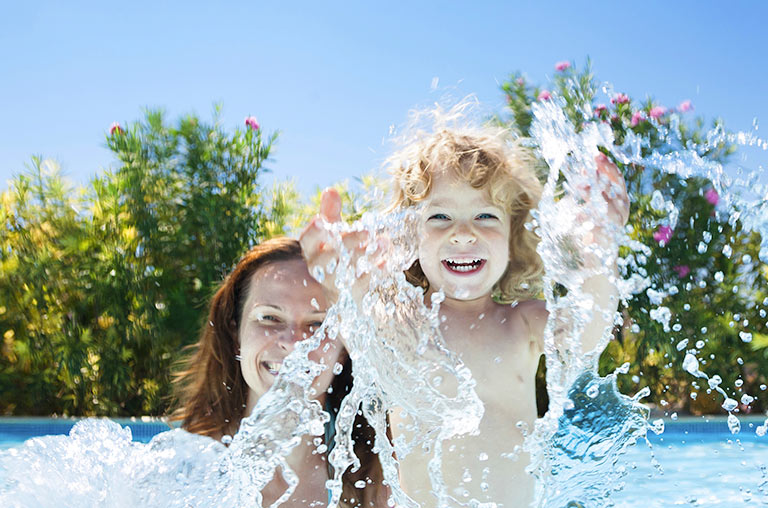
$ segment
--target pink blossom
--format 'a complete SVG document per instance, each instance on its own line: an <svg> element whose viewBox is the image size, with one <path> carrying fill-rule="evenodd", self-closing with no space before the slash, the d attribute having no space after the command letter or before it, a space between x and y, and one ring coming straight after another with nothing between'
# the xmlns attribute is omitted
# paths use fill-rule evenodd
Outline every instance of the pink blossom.
<svg viewBox="0 0 768 508"><path fill-rule="evenodd" d="M611 99L611 103L614 104L622 104L629 103L630 100L628 96L622 93L618 93Z"/></svg>
<svg viewBox="0 0 768 508"><path fill-rule="evenodd" d="M636 127L641 121L645 120L645 116L644 112L640 111L637 111L632 115L631 120L631 126Z"/></svg>
<svg viewBox="0 0 768 508"><path fill-rule="evenodd" d="M678 105L678 110L681 112L688 112L694 109L690 100L685 100Z"/></svg>
<svg viewBox="0 0 768 508"><path fill-rule="evenodd" d="M245 118L245 125L249 128L254 131L259 130L260 126L255 116L249 116Z"/></svg>
<svg viewBox="0 0 768 508"><path fill-rule="evenodd" d="M521 77L516 80L516 82L519 86L523 86L525 82L523 78Z"/></svg>
<svg viewBox="0 0 768 508"><path fill-rule="evenodd" d="M679 278L685 278L690 272L691 271L689 266L685 265L678 265L673 267L673 270L677 273Z"/></svg>
<svg viewBox="0 0 768 508"><path fill-rule="evenodd" d="M109 128L109 132L110 136L117 134L120 134L124 132L122 128L118 122L113 122Z"/></svg>
<svg viewBox="0 0 768 508"><path fill-rule="evenodd" d="M603 104L597 104L594 108L594 113L595 115L599 115L607 109L605 105Z"/></svg>
<svg viewBox="0 0 768 508"><path fill-rule="evenodd" d="M715 189L711 188L704 193L704 196L707 202L714 206L718 205L719 199L719 195Z"/></svg>
<svg viewBox="0 0 768 508"><path fill-rule="evenodd" d="M658 119L665 114L667 110L662 106L656 106L650 109L649 115L651 118Z"/></svg>
<svg viewBox="0 0 768 508"><path fill-rule="evenodd" d="M571 67L571 65L569 61L560 61L555 64L555 67L556 71L560 71L561 72Z"/></svg>
<svg viewBox="0 0 768 508"><path fill-rule="evenodd" d="M542 90L539 94L538 96L538 100L541 101L551 100L551 95L550 91L546 90Z"/></svg>
<svg viewBox="0 0 768 508"><path fill-rule="evenodd" d="M668 243L672 236L673 231L671 227L665 225L661 225L653 234L653 239L658 243L662 243L662 241L665 245Z"/></svg>

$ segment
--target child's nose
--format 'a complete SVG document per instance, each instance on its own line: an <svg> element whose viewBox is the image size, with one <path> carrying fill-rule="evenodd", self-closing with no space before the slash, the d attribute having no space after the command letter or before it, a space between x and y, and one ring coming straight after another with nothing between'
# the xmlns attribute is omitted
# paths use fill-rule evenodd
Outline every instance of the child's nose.
<svg viewBox="0 0 768 508"><path fill-rule="evenodd" d="M456 227L451 237L451 243L459 245L467 244L471 244L475 243L476 238L471 228L465 225L460 224L456 226Z"/></svg>

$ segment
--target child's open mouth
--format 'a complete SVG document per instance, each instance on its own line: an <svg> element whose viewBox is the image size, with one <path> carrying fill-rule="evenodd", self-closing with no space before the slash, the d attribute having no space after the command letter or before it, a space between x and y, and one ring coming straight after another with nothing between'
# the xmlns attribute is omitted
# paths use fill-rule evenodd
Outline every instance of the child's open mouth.
<svg viewBox="0 0 768 508"><path fill-rule="evenodd" d="M486 261L485 259L473 258L457 258L453 259L446 259L442 260L442 263L450 272L460 274L470 274L476 272L482 268Z"/></svg>

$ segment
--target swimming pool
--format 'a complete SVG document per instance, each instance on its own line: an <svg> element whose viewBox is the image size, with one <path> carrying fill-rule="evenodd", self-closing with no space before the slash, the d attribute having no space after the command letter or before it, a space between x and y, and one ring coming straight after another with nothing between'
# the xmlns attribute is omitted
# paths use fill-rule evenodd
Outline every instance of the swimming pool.
<svg viewBox="0 0 768 508"><path fill-rule="evenodd" d="M665 432L658 437L649 432L650 448L644 443L640 443L626 454L622 462L627 471L622 490L613 497L618 508L686 506L716 507L721 508L741 506L768 506L768 436L758 437L754 429L763 423L765 417L742 417L742 431L734 436L729 432L725 418L689 419L682 421L666 421Z"/></svg>
<svg viewBox="0 0 768 508"><path fill-rule="evenodd" d="M33 437L47 435L67 435L71 429L82 418L54 418L32 417L2 417L0 421L0 450L16 446ZM150 441L154 435L171 429L172 427L166 422L157 418L141 417L137 418L116 418L110 419L124 426L130 427L132 435L134 441L146 443Z"/></svg>
<svg viewBox="0 0 768 508"><path fill-rule="evenodd" d="M760 437L755 434L755 428L763 423L764 418L741 418L742 431L734 436L730 433L724 418L691 418L675 421L667 420L664 433L659 436L649 433L650 446L642 442L632 448L619 462L618 467L626 468L627 473L613 499L618 508L693 506L725 508L739 506L768 506L768 436ZM17 446L30 437L49 434L66 434L78 420L73 419L21 418L0 418L0 450ZM147 442L155 435L170 428L167 423L157 419L114 419L122 425L130 427L134 441Z"/></svg>

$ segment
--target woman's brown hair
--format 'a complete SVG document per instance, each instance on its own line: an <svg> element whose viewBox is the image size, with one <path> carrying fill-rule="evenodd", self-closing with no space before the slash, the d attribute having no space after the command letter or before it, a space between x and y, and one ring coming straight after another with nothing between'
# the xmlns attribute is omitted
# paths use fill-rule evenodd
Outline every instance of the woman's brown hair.
<svg viewBox="0 0 768 508"><path fill-rule="evenodd" d="M283 261L304 260L298 241L286 238L274 238L255 246L241 258L234 269L225 279L211 300L208 317L197 343L188 348L189 352L181 371L175 375L177 408L170 419L182 422L182 428L190 432L220 439L222 435L236 433L245 408L248 390L236 357L238 349L238 328L251 279L257 271L268 264ZM386 498L381 468L378 458L372 451L375 433L363 416L359 415L354 426L355 451L362 465L356 472L347 471L342 478L342 507L375 506L376 502ZM344 396L351 389L353 380L350 360L347 359L341 373L335 376L328 394L326 407L335 417ZM354 488L354 483L363 479L367 486L363 489ZM355 498L354 504L348 501Z"/></svg>

